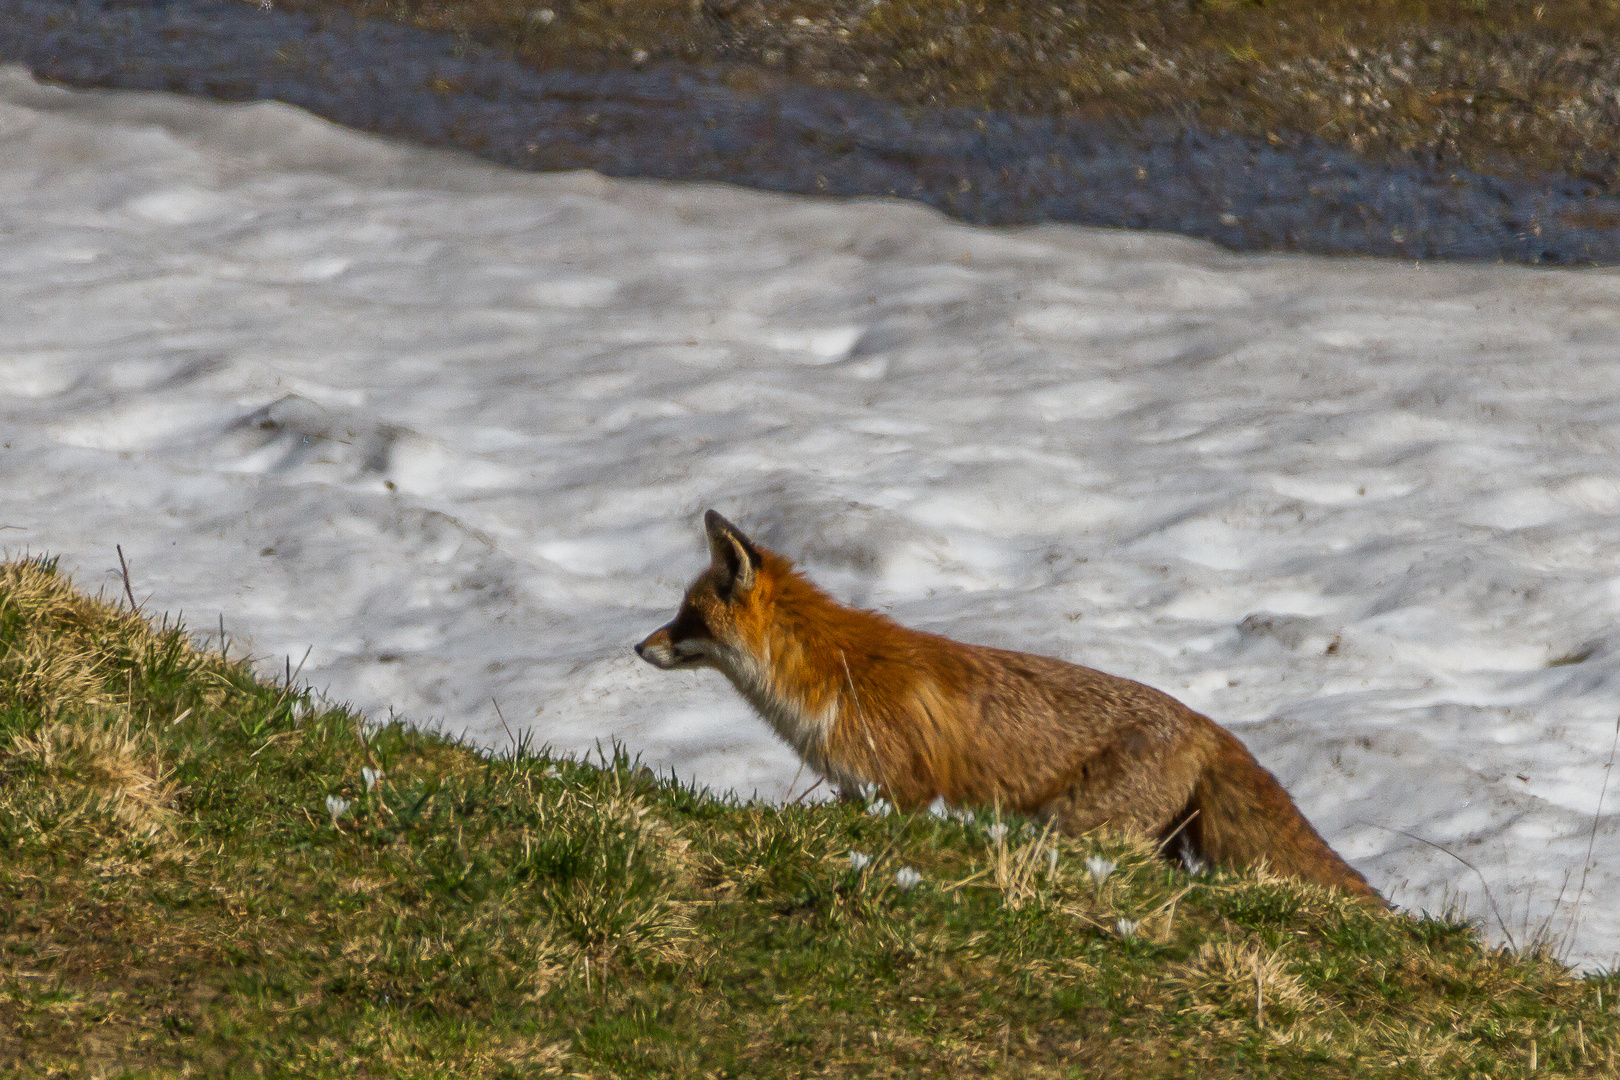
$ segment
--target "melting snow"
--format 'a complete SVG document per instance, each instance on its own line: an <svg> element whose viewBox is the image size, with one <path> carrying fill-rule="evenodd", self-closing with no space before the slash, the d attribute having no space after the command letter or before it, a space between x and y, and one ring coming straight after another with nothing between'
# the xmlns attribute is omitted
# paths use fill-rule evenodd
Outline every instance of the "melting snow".
<svg viewBox="0 0 1620 1080"><path fill-rule="evenodd" d="M1231 255L1183 238L1059 227L1004 232L960 226L906 203L817 201L710 187L524 174L341 130L280 104L224 105L153 95L67 92L0 68L0 539L10 551L58 552L84 585L116 588L114 544L124 545L140 597L206 631L219 619L272 667L310 651L303 674L335 697L504 745L492 698L511 725L568 752L619 739L659 765L720 788L781 798L799 764L715 674L656 672L628 647L669 615L704 558L698 514L717 506L846 599L964 639L1057 655L1160 686L1232 727L1277 772L1330 841L1400 904L1437 909L1458 901L1501 933L1474 872L1427 842L1446 846L1479 869L1515 938L1544 929L1583 963L1614 963L1620 942L1620 776L1592 833L1620 698L1620 273Z"/></svg>

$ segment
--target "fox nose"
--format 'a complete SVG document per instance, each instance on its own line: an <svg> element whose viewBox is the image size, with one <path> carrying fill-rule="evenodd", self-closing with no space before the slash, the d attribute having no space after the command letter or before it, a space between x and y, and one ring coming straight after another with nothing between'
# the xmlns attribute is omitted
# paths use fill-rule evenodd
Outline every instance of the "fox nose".
<svg viewBox="0 0 1620 1080"><path fill-rule="evenodd" d="M638 657L646 660L645 651L645 642L641 642L634 645L633 648Z"/></svg>

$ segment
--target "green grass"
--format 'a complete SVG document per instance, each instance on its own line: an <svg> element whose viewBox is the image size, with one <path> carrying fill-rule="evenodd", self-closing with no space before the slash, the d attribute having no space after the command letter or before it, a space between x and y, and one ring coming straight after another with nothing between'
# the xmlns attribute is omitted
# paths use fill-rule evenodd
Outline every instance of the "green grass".
<svg viewBox="0 0 1620 1080"><path fill-rule="evenodd" d="M1369 155L1516 174L1552 171L1620 191L1620 5L1616 0L275 0L278 6L314 11L341 9L493 43L537 67L628 67L672 61L718 68L739 88L789 83L839 87L906 104L959 106L1133 121L1151 117L1188 121L1279 142L1315 137Z"/></svg>
<svg viewBox="0 0 1620 1080"><path fill-rule="evenodd" d="M523 749L493 755L405 725L373 726L116 606L86 597L41 560L0 564L0 1069L16 1075L522 1076L1491 1077L1616 1075L1620 977L1576 975L1545 955L1487 949L1462 922L1391 914L1262 875L1189 877L1121 838L1057 839L1014 819L1000 841L987 823L868 813L856 805L781 807L721 800L654 775L621 752L593 765ZM1101 856L1117 865L1099 880L1086 861ZM908 890L894 882L902 866L922 877Z"/></svg>

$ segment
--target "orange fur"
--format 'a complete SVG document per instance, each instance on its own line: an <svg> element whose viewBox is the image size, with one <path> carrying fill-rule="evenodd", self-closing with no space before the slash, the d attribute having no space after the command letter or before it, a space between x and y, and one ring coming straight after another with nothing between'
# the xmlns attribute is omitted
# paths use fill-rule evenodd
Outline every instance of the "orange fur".
<svg viewBox="0 0 1620 1080"><path fill-rule="evenodd" d="M756 545L713 510L704 517L712 564L689 588L677 617L636 646L637 653L660 668L712 667L721 671L810 766L844 790L877 790L905 809L941 798L957 806L998 806L1053 819L1066 833L1079 834L1106 826L1177 842L1206 863L1240 866L1268 863L1274 871L1379 901L1378 894L1320 838L1278 783L1229 732L1167 695L1145 685L1051 658L966 644L901 626L883 615L841 605L798 573L786 559Z"/></svg>

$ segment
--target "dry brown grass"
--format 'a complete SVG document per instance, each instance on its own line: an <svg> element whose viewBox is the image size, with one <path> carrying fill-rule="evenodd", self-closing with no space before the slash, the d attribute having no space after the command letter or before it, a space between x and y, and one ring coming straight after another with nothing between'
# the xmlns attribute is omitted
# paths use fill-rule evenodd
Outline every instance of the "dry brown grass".
<svg viewBox="0 0 1620 1080"><path fill-rule="evenodd" d="M56 788L78 787L84 791L86 811L114 818L132 834L150 836L171 831L174 800L179 791L172 768L165 766L151 733L133 730L130 717L116 709L97 713L80 712L71 719L53 719L31 734L18 734L8 752L18 763L35 765L47 783Z"/></svg>
<svg viewBox="0 0 1620 1080"><path fill-rule="evenodd" d="M22 833L47 846L70 834L111 843L141 842L175 853L175 802L183 792L164 756L149 712L138 716L132 688L138 673L161 669L178 679L202 679L221 662L196 648L177 630L154 626L141 614L84 594L45 561L27 560L0 565L0 704L33 717L0 742L0 777L9 779L0 793L0 813L14 814Z"/></svg>
<svg viewBox="0 0 1620 1080"><path fill-rule="evenodd" d="M6 631L0 657L0 685L8 704L51 718L67 711L131 708L136 674L161 669L176 679L199 679L231 669L220 655L198 649L180 629L151 623L145 614L80 591L67 576L57 574L50 560L27 559L0 563L0 626Z"/></svg>
<svg viewBox="0 0 1620 1080"><path fill-rule="evenodd" d="M1289 1023L1301 1017L1318 1015L1329 1006L1292 973L1284 949L1269 950L1254 942L1219 940L1202 943L1194 957L1169 979L1169 985L1184 988L1195 1001L1189 1008L1208 1017L1250 1014L1258 1028Z"/></svg>

